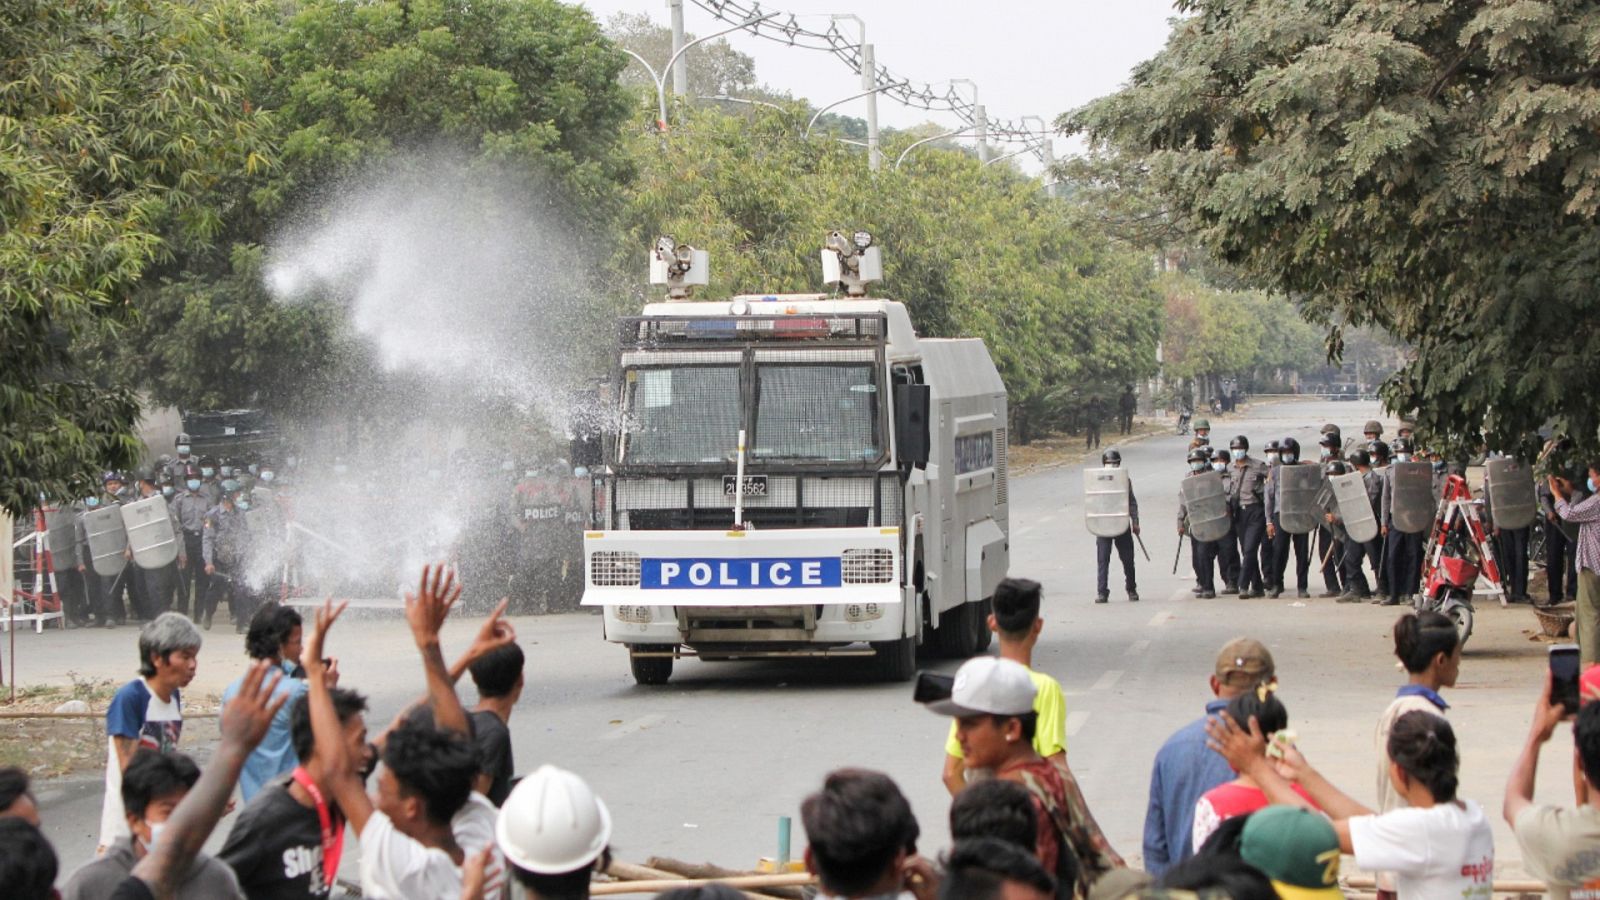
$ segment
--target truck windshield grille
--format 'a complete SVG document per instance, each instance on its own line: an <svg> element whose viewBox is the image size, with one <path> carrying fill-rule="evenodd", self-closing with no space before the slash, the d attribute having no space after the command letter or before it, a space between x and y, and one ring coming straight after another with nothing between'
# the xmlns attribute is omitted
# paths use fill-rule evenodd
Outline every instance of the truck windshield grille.
<svg viewBox="0 0 1600 900"><path fill-rule="evenodd" d="M631 369L626 374L626 415L623 426L623 452L625 461L635 464L696 464L724 462L734 458L742 416L739 365L690 365Z"/></svg>
<svg viewBox="0 0 1600 900"><path fill-rule="evenodd" d="M879 443L877 381L871 364L788 364L758 363L755 368L757 398L754 437L750 445L750 457L755 460L812 460L836 462L852 462L877 459L882 452Z"/></svg>
<svg viewBox="0 0 1600 900"><path fill-rule="evenodd" d="M902 522L902 486L898 475L891 471L868 476L782 475L760 476L761 493L745 496L744 519L755 529L901 526ZM596 528L627 530L726 530L733 525L733 498L730 491L731 478L620 476L597 481Z"/></svg>

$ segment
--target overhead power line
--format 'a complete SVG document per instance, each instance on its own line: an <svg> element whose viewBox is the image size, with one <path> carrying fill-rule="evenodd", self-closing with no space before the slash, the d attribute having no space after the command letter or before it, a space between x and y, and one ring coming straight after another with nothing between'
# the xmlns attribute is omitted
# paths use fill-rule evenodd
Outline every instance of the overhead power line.
<svg viewBox="0 0 1600 900"><path fill-rule="evenodd" d="M757 36L788 46L829 52L859 74L862 68L861 44L838 29L838 21L830 19L826 28L820 31L804 26L797 14L780 12L743 29ZM875 67L877 83L889 86L881 89L881 94L895 99L906 106L928 110L949 111L969 126L976 126L977 120L973 103L959 94L952 84L944 83L941 89L931 82L915 82L900 76L878 63ZM690 0L696 5L724 22L739 23L770 14L757 2L739 2L735 0ZM991 143L1033 142L1051 133L1031 130L1016 122L988 119L987 134Z"/></svg>

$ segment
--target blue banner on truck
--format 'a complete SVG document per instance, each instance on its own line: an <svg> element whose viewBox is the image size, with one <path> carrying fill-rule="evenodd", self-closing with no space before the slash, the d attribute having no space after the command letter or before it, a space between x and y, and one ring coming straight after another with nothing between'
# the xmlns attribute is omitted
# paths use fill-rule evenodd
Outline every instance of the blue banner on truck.
<svg viewBox="0 0 1600 900"><path fill-rule="evenodd" d="M680 558L646 558L641 561L641 589L660 590L836 588L842 587L842 566L840 557L815 558L738 558L728 559Z"/></svg>

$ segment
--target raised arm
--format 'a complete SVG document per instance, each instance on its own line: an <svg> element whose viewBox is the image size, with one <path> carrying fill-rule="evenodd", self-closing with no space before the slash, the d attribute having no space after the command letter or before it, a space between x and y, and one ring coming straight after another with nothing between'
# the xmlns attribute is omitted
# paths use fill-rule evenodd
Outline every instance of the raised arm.
<svg viewBox="0 0 1600 900"><path fill-rule="evenodd" d="M423 663L429 699L436 725L439 729L465 735L470 735L466 711L455 691L454 681L443 659L439 633L450 610L460 597L462 589L453 572L443 565L437 564L424 567L417 592L406 594L405 601L407 619Z"/></svg>
<svg viewBox="0 0 1600 900"><path fill-rule="evenodd" d="M1206 723L1208 746L1223 756L1234 769L1253 778L1272 803L1309 808L1310 804L1293 788L1293 782L1283 776L1265 755L1266 741L1254 716L1250 720L1247 729L1241 727L1224 711ZM1296 748L1286 747L1283 762L1320 810L1335 820L1370 814L1374 811L1350 797L1329 782L1307 762Z"/></svg>
<svg viewBox="0 0 1600 900"><path fill-rule="evenodd" d="M1517 815L1533 802L1539 753L1545 743L1549 741L1557 725L1566 714L1562 704L1550 702L1551 679L1547 669L1543 688L1536 703L1528 737L1508 779L1503 802L1503 815L1506 821L1514 827Z"/></svg>
<svg viewBox="0 0 1600 900"><path fill-rule="evenodd" d="M357 771L357 761L349 758L345 748L342 730L333 702L328 668L324 663L324 647L328 631L347 605L347 601L336 604L330 598L315 613L313 629L304 642L301 663L306 672L307 700L314 739L314 755L325 772L336 801L358 836L375 810Z"/></svg>
<svg viewBox="0 0 1600 900"><path fill-rule="evenodd" d="M265 735L287 695L275 695L275 688L282 674L265 661L257 661L248 669L237 695L224 709L220 720L221 740L218 750L196 784L170 815L160 841L134 868L131 874L146 884L158 899L174 898L179 881L185 875L223 813L246 759Z"/></svg>

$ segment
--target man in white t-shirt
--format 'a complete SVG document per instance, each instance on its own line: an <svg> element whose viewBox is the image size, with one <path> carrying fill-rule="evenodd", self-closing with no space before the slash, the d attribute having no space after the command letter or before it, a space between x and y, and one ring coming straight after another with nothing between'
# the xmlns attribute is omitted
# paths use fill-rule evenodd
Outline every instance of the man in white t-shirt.
<svg viewBox="0 0 1600 900"><path fill-rule="evenodd" d="M1521 847L1524 867L1528 874L1546 882L1551 900L1600 900L1600 791L1595 790L1600 781L1600 704L1592 703L1587 695L1574 724L1575 755L1588 798L1577 807L1536 804L1533 799L1539 753L1567 712L1561 703L1550 701L1548 675L1545 687L1537 702L1528 739L1509 777L1502 811Z"/></svg>
<svg viewBox="0 0 1600 900"><path fill-rule="evenodd" d="M140 678L130 681L116 692L106 713L108 752L98 855L118 839L130 836L121 798L121 775L140 747L166 752L176 750L182 730L181 689L192 681L197 671L197 655L203 641L200 631L186 616L168 611L142 627L139 637Z"/></svg>
<svg viewBox="0 0 1600 900"><path fill-rule="evenodd" d="M315 740L315 755L328 777L336 800L359 840L362 895L393 900L460 896L463 866L469 857L487 848L491 854L488 870L502 872L487 885L483 896L496 899L504 895L505 881L495 842L495 809L472 788L479 764L468 734L466 712L456 695L439 646L439 630L461 588L443 567L427 567L418 591L406 596L407 618L424 663L435 727L404 719L389 732L381 747L383 767L378 776L376 797L369 797L344 740L329 690L323 648L327 632L345 606L328 603L316 612L315 630L306 641L301 659L307 675L309 709Z"/></svg>

